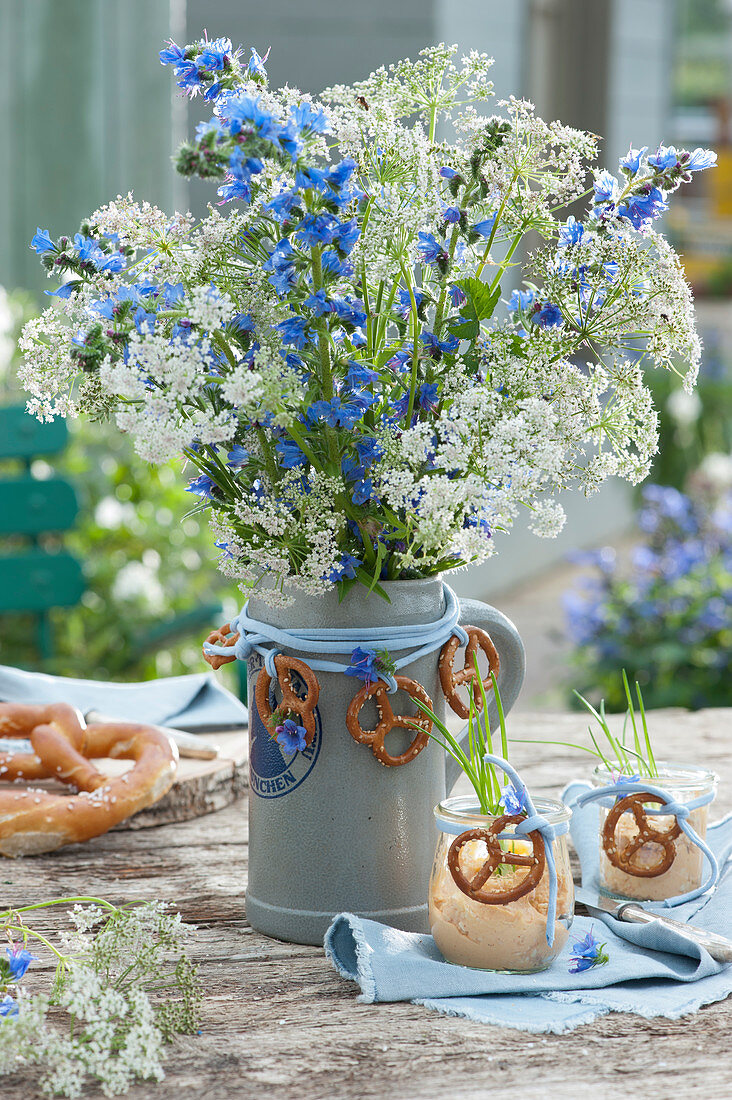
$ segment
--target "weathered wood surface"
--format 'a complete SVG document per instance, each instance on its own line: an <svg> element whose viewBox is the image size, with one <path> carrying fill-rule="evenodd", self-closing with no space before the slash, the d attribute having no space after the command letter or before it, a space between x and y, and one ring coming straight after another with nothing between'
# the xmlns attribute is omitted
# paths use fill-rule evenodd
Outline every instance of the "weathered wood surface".
<svg viewBox="0 0 732 1100"><path fill-rule="evenodd" d="M355 985L338 978L318 948L288 945L263 938L247 925L244 908L247 848L246 799L225 809L186 823L114 834L37 859L4 863L0 869L2 906L63 894L100 894L114 900L165 897L200 929L195 949L206 984L202 1035L179 1040L170 1050L166 1079L161 1085L141 1084L129 1094L134 1100L261 1098L269 1100L446 1100L479 1100L520 1096L528 1100L592 1095L593 1100L651 1097L661 1100L732 1096L732 998L679 1021L613 1014L564 1036L537 1036L441 1016L409 1004L358 1005ZM687 715L679 711L653 716L658 740L668 758L713 765L723 780L713 817L732 809L732 709ZM562 748L516 745L514 759L533 788L556 794L567 779L583 772L583 758ZM578 740L586 727L582 715L524 715L512 722L516 738ZM36 1095L25 1074L1 1080L4 1100L27 1100Z"/></svg>

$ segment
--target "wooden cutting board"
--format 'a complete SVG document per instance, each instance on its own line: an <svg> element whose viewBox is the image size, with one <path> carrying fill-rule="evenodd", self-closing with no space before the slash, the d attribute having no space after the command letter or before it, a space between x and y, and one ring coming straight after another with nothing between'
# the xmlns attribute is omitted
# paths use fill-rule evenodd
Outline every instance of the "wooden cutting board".
<svg viewBox="0 0 732 1100"><path fill-rule="evenodd" d="M212 760L200 760L180 757L175 783L165 796L156 803L116 826L120 830L132 830L185 821L219 810L240 798L248 787L248 731L244 729L235 732L205 733L205 739L219 746L219 756ZM93 763L108 775L126 770L122 761L101 760Z"/></svg>

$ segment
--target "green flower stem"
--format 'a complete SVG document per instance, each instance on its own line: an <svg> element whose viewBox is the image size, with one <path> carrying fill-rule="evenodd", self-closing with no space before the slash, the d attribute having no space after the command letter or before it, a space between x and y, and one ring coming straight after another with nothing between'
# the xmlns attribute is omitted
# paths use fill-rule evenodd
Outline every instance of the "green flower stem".
<svg viewBox="0 0 732 1100"><path fill-rule="evenodd" d="M443 320L444 310L447 294L447 285L443 285L436 309L433 331L438 335ZM450 262L452 262L459 234L459 224L456 224L453 228L448 251Z"/></svg>

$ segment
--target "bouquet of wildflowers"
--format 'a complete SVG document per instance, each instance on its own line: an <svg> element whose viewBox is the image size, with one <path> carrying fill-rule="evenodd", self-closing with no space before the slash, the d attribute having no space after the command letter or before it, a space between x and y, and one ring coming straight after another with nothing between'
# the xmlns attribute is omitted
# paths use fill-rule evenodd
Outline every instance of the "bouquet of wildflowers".
<svg viewBox="0 0 732 1100"><path fill-rule="evenodd" d="M424 577L484 559L494 551L494 533L508 530L521 508L530 509L535 533L553 537L564 523L556 492L572 486L592 493L608 475L642 480L657 446L656 419L642 368L682 363L688 387L695 381L700 354L690 292L675 252L652 227L671 191L716 160L708 151L630 149L616 175L588 168L597 151L594 136L535 116L531 103L510 98L488 115L490 58L474 52L459 60L455 48L434 47L350 87L331 87L317 100L289 87L271 90L258 52L247 58L225 38L162 50L181 88L210 102L214 114L179 151L177 170L213 181L220 201L200 223L121 196L93 213L72 239L39 230L32 243L49 273L64 279L47 311L24 328L22 379L36 415L112 415L149 462L164 462L181 452L198 473L188 488L209 511L224 571L249 587L266 572L308 593L394 579ZM587 197L585 219L568 216L568 206ZM280 582L267 598L285 600Z"/></svg>
<svg viewBox="0 0 732 1100"><path fill-rule="evenodd" d="M715 495L703 469L694 477L695 500L671 487L651 485L644 489L644 505L638 516L645 540L635 547L628 569L620 568L610 548L582 557L584 561L597 567L597 572L564 596L570 638L578 648L576 659L582 670L585 685L603 695L613 711L625 708L626 698L618 681L621 668L643 684L647 706L700 706L728 705L732 658L732 492L727 484L726 491Z"/></svg>

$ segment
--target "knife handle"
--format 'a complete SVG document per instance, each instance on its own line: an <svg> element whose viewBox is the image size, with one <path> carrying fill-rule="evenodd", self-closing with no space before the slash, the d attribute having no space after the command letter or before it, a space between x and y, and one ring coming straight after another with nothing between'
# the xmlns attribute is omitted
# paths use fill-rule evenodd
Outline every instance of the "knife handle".
<svg viewBox="0 0 732 1100"><path fill-rule="evenodd" d="M675 920L662 914L646 910L639 906L627 904L620 907L616 913L616 918L629 923L648 924L657 922L670 928L686 938L704 947L715 960L724 963L732 963L732 940L708 931Z"/></svg>

